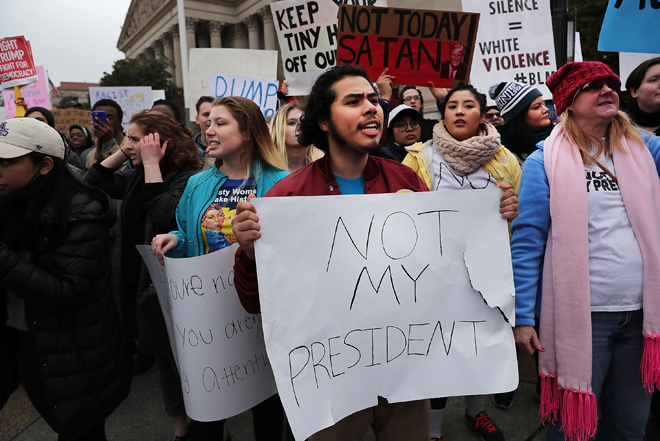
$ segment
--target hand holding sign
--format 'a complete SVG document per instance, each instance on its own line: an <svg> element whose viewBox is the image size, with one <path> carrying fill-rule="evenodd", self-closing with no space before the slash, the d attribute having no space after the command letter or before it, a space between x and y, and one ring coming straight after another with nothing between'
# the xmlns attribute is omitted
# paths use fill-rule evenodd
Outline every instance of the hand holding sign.
<svg viewBox="0 0 660 441"><path fill-rule="evenodd" d="M256 209L251 201L257 197L253 194L249 194L248 201L242 201L237 204L236 215L232 220L232 229L238 243L241 247L243 251L250 260L255 260L254 241L260 239L261 236L259 222L259 218L256 213Z"/></svg>
<svg viewBox="0 0 660 441"><path fill-rule="evenodd" d="M433 82L429 81L428 86L429 90L434 97L438 102L443 102L450 90L449 88L436 88Z"/></svg>
<svg viewBox="0 0 660 441"><path fill-rule="evenodd" d="M178 245L178 237L173 234L160 234L153 238L151 244L152 249L153 253L156 257L161 265L164 264L164 255L170 250L174 248Z"/></svg>
<svg viewBox="0 0 660 441"><path fill-rule="evenodd" d="M393 81L395 77L387 74L389 69L385 67L385 69L378 78L376 82L377 85L381 94L381 98L388 101L391 99L392 93L392 87Z"/></svg>

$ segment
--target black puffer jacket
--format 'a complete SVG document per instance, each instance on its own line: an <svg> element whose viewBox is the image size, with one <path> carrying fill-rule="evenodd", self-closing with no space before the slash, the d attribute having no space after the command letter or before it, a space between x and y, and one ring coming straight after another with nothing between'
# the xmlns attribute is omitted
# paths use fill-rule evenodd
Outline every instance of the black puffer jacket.
<svg viewBox="0 0 660 441"><path fill-rule="evenodd" d="M101 201L79 191L71 199L71 208L65 238L56 238L48 234L54 224L53 208L47 205L41 212L39 230L46 233L39 240L56 242L57 246L50 251L38 252L26 259L0 241L0 289L14 293L24 301L29 333L33 339L39 361L39 368L51 414L62 431L91 426L107 417L129 393L132 368L132 362L126 346L116 306L113 299L110 282L110 269L109 230L116 218L114 206L107 197Z"/></svg>
<svg viewBox="0 0 660 441"><path fill-rule="evenodd" d="M113 199L121 199L120 218L115 240L112 276L112 284L115 298L126 323L134 320L140 345L140 351L146 354L173 357L165 323L157 294L151 287L151 279L145 264L139 259L139 270L135 272L136 278L131 285L127 285L125 264L124 259L131 253L136 253L135 245L140 244L150 245L154 236L177 229L176 216L176 209L188 180L197 170L187 170L171 169L164 174L163 182L145 184L144 168L140 167L123 172L116 172L106 168L97 163L88 170L84 178L85 182L105 192ZM143 228L143 236L132 243L126 237L127 228L138 228L137 223ZM126 212L139 203L143 205L144 211L140 216ZM133 286L136 292L129 292L128 286Z"/></svg>

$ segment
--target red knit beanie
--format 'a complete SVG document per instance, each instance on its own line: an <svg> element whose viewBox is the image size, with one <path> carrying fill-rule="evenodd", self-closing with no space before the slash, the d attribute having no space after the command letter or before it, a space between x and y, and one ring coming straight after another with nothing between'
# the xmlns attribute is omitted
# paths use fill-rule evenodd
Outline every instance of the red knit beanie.
<svg viewBox="0 0 660 441"><path fill-rule="evenodd" d="M576 93L582 86L592 81L598 80L615 79L619 80L619 78L607 65L601 62L588 61L586 62L572 62L568 63L563 66L546 80L546 84L552 94L558 117L572 103Z"/></svg>

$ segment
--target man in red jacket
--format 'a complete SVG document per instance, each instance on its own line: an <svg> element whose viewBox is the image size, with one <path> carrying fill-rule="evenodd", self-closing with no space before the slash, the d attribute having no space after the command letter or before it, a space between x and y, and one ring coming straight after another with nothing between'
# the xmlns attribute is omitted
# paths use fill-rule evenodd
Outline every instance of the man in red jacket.
<svg viewBox="0 0 660 441"><path fill-rule="evenodd" d="M311 89L307 107L301 121L299 141L302 146L312 144L326 152L325 156L275 184L266 196L300 196L387 193L402 191L429 191L426 186L413 170L395 161L369 156L370 152L375 149L382 134L383 112L378 102L378 95L364 69L349 64L335 67L321 75ZM334 425L311 436L309 441L344 440L362 439L363 432L373 423L376 439L426 441L430 439L429 427L430 411L429 400L390 404L380 396L377 406L354 413ZM248 312L256 313L260 312L254 248L254 241L261 237L258 215L250 201L238 203L237 214L232 223L233 231L241 248L237 251L235 265L235 286L243 305ZM512 189L502 197L502 201L513 195Z"/></svg>

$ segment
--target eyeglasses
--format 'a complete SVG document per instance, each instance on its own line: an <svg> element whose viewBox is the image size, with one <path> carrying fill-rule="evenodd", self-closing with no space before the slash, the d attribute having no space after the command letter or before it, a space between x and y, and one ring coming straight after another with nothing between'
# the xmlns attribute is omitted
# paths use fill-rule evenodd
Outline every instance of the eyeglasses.
<svg viewBox="0 0 660 441"><path fill-rule="evenodd" d="M618 93L620 92L621 82L615 79L609 80L600 80L594 81L587 83L580 88L580 90L584 90L588 89L588 90L593 92L597 92L601 91L604 85L605 85L612 90Z"/></svg>
<svg viewBox="0 0 660 441"><path fill-rule="evenodd" d="M486 113L485 115L485 119L490 121L491 120L498 118L502 118L501 117L500 113Z"/></svg>
<svg viewBox="0 0 660 441"><path fill-rule="evenodd" d="M410 96L403 98L403 102L409 102L413 100L418 101L420 100L420 96L418 95L413 95L415 96Z"/></svg>
<svg viewBox="0 0 660 441"><path fill-rule="evenodd" d="M415 121L411 121L403 120L404 121L399 121L393 124L395 128L397 128L399 131L404 132L407 130L408 124L414 130L419 129L420 125L419 121L413 120Z"/></svg>

